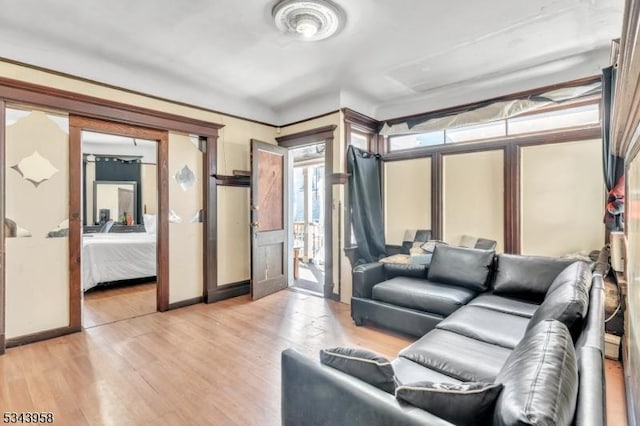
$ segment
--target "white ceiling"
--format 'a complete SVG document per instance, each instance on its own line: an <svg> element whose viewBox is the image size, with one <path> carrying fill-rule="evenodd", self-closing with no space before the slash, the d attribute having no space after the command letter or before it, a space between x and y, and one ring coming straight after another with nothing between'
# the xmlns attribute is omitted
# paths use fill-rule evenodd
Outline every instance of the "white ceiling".
<svg viewBox="0 0 640 426"><path fill-rule="evenodd" d="M278 125L289 123L347 106L379 120L438 109L597 74L608 64L611 40L620 36L624 0L460 0L456 1L416 0L334 0L346 11L347 23L342 32L329 40L307 43L291 39L277 31L270 15L276 0L83 0L0 0L0 56L14 60L149 94Z"/></svg>

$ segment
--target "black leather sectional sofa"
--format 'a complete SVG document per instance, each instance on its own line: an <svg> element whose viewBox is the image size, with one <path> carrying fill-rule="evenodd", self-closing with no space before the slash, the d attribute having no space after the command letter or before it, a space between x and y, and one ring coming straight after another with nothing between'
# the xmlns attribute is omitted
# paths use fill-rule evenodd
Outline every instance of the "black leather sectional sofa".
<svg viewBox="0 0 640 426"><path fill-rule="evenodd" d="M603 357L604 315L604 295L602 275L592 273L590 264L563 259L496 254L490 251L438 246L428 269L377 263L356 267L353 272L354 295L352 299L352 316L357 325L368 320L420 338L402 351L391 363L396 382L400 386L422 383L438 384L499 383L502 390L489 415L477 424L515 425L526 424L565 424L605 426ZM291 349L282 353L282 424L287 425L446 425L455 424L431 412L407 403L357 377L310 359ZM467 409L463 403L458 410ZM452 406L460 403L452 399Z"/></svg>

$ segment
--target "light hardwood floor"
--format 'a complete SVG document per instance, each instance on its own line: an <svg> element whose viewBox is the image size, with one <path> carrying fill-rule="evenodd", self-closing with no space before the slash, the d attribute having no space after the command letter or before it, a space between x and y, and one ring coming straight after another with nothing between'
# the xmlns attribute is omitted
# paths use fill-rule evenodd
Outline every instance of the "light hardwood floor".
<svg viewBox="0 0 640 426"><path fill-rule="evenodd" d="M321 348L336 346L363 346L391 358L412 340L368 326L355 328L349 314L349 306L293 291L283 291L255 302L241 297L210 305L200 304L164 313L156 313L94 327L73 335L8 350L0 359L0 406L3 411L52 411L59 425L280 425L280 352L291 346L315 358ZM623 425L622 417L609 413L609 425Z"/></svg>
<svg viewBox="0 0 640 426"><path fill-rule="evenodd" d="M282 292L252 303L246 296L210 305L201 304L164 313L155 313L91 328L73 335L8 350L0 359L0 406L5 411L53 411L60 425L165 425L280 425L280 352L291 346L317 358L319 349L338 345L363 346L392 357L411 340L370 328L356 328L349 317L349 306L291 291Z"/></svg>
<svg viewBox="0 0 640 426"><path fill-rule="evenodd" d="M83 312L82 323L83 327L88 328L92 327L156 312L156 282L122 286L101 289L99 288L91 291L84 294L83 301Z"/></svg>

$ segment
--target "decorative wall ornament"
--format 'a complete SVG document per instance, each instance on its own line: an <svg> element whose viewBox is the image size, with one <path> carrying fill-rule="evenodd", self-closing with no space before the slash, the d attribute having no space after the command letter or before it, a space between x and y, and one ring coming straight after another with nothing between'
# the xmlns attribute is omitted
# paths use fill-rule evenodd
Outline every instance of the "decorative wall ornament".
<svg viewBox="0 0 640 426"><path fill-rule="evenodd" d="M6 238L18 238L31 237L32 235L30 231L21 227L13 220L5 216L4 223L4 230Z"/></svg>
<svg viewBox="0 0 640 426"><path fill-rule="evenodd" d="M46 238L63 238L68 236L69 227L69 223L68 219L64 219L58 226L52 230L47 234Z"/></svg>
<svg viewBox="0 0 640 426"><path fill-rule="evenodd" d="M171 210L169 212L169 222L172 223L179 224L183 222L183 219L179 216L177 215L175 211Z"/></svg>
<svg viewBox="0 0 640 426"><path fill-rule="evenodd" d="M185 191L194 186L197 180L196 176L190 168L186 165L174 175L174 178L181 188Z"/></svg>
<svg viewBox="0 0 640 426"><path fill-rule="evenodd" d="M20 173L23 178L33 183L35 187L38 187L41 183L50 179L53 175L59 171L56 167L53 166L49 160L43 157L35 150L34 153L29 156L24 158L17 164L11 167L19 173Z"/></svg>

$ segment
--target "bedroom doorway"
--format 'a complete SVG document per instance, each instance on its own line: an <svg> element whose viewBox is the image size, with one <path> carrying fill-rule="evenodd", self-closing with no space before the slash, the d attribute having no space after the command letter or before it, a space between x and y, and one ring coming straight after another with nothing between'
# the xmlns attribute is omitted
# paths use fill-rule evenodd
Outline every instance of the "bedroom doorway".
<svg viewBox="0 0 640 426"><path fill-rule="evenodd" d="M77 295L77 300L71 298L71 315L84 329L165 310L168 304L168 267L158 259L166 259L167 241L166 187L158 184L167 181L166 168L159 166L167 162L167 133L160 131L72 116L70 120L70 147L81 160L75 168L71 163L70 185L79 182L80 196L71 202L70 209L79 213L77 226L70 225L70 251L77 251L71 258L71 295Z"/></svg>
<svg viewBox="0 0 640 426"><path fill-rule="evenodd" d="M293 183L293 194L290 198L293 235L293 277L290 287L322 296L324 292L325 276L325 246L324 242L325 228L324 212L325 196L325 142L311 145L290 149L293 166L291 173Z"/></svg>
<svg viewBox="0 0 640 426"><path fill-rule="evenodd" d="M83 161L82 280L82 325L86 328L156 312L156 252L157 236L155 230L157 214L157 145L155 141L82 130L81 135Z"/></svg>

